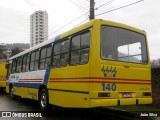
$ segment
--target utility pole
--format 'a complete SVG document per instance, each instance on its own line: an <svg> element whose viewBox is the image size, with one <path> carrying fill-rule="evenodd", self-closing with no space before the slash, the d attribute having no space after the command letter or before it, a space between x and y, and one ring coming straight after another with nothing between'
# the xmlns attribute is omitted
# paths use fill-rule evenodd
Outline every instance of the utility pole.
<svg viewBox="0 0 160 120"><path fill-rule="evenodd" d="M94 0L90 0L90 20L94 19L95 17L94 12L94 8L95 4Z"/></svg>

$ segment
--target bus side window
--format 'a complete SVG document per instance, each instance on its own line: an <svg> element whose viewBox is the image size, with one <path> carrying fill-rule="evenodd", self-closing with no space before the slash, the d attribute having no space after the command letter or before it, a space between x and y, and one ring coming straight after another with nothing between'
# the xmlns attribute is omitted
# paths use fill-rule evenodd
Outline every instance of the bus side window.
<svg viewBox="0 0 160 120"><path fill-rule="evenodd" d="M35 52L33 52L32 51L31 56L30 69L30 71L33 71L34 69L34 64L35 56Z"/></svg>
<svg viewBox="0 0 160 120"><path fill-rule="evenodd" d="M60 59L60 65L61 67L66 66L68 62L68 58L69 46L69 40L61 42L61 46Z"/></svg>
<svg viewBox="0 0 160 120"><path fill-rule="evenodd" d="M13 63L9 62L8 73L9 76L12 72L12 64Z"/></svg>
<svg viewBox="0 0 160 120"><path fill-rule="evenodd" d="M50 67L51 59L52 45L50 45L52 44L48 45L44 48L41 49L41 53L40 56L41 54L40 59L40 69L44 69L48 67L49 65Z"/></svg>
<svg viewBox="0 0 160 120"><path fill-rule="evenodd" d="M39 51L40 50L36 51L35 55L34 68L32 69L37 70L38 69L39 59Z"/></svg>
<svg viewBox="0 0 160 120"><path fill-rule="evenodd" d="M16 59L14 59L12 63L12 73L15 73L16 71Z"/></svg>
<svg viewBox="0 0 160 120"><path fill-rule="evenodd" d="M22 57L19 57L17 60L16 72L18 73L21 72L22 59Z"/></svg>
<svg viewBox="0 0 160 120"><path fill-rule="evenodd" d="M46 69L49 65L50 67L51 61L51 57L52 49L52 45L51 45L47 47L46 54L45 67Z"/></svg>
<svg viewBox="0 0 160 120"><path fill-rule="evenodd" d="M25 69L26 72L29 71L29 67L30 59L30 54L28 54L27 56L26 67L26 71Z"/></svg>
<svg viewBox="0 0 160 120"><path fill-rule="evenodd" d="M80 57L79 59L80 53L80 37L81 37L79 34L78 36L74 36L71 41L71 57L70 64L73 65L79 64L79 61Z"/></svg>
<svg viewBox="0 0 160 120"><path fill-rule="evenodd" d="M25 54L23 57L23 58L22 62L23 60L22 64L23 62L22 67L22 72L25 72L26 62L26 58L27 58Z"/></svg>
<svg viewBox="0 0 160 120"><path fill-rule="evenodd" d="M41 50L40 59L40 69L44 69L45 65L44 67L45 63L46 53L46 48L42 48Z"/></svg>
<svg viewBox="0 0 160 120"><path fill-rule="evenodd" d="M88 61L89 55L90 39L90 32L85 32L87 33L83 33L80 35L72 37L71 44L71 55L70 64L73 65L82 64L86 64Z"/></svg>
<svg viewBox="0 0 160 120"><path fill-rule="evenodd" d="M90 41L90 33L88 32L81 35L81 45L80 58L80 63L84 64L88 62L89 57L89 53Z"/></svg>
<svg viewBox="0 0 160 120"><path fill-rule="evenodd" d="M57 43L54 45L53 54L53 62L52 66L55 68L59 66L60 57L61 43Z"/></svg>
<svg viewBox="0 0 160 120"><path fill-rule="evenodd" d="M69 40L66 40L55 44L54 47L53 52L54 50L53 54L54 52L53 57L53 65L52 63L53 67L65 67L66 66L68 62L68 58L69 46Z"/></svg>
<svg viewBox="0 0 160 120"><path fill-rule="evenodd" d="M22 72L28 72L29 70L29 66L30 58L30 54L27 54L23 56L23 60L21 61L23 61L22 68Z"/></svg>

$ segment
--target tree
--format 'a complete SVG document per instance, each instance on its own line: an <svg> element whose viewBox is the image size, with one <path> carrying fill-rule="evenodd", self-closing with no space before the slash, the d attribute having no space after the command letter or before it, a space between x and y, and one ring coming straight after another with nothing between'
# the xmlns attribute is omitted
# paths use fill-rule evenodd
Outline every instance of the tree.
<svg viewBox="0 0 160 120"><path fill-rule="evenodd" d="M11 56L13 56L21 52L22 51L18 48L13 48L12 51Z"/></svg>
<svg viewBox="0 0 160 120"><path fill-rule="evenodd" d="M0 59L6 59L7 57L5 53L4 55L4 52L1 48L0 50Z"/></svg>
<svg viewBox="0 0 160 120"><path fill-rule="evenodd" d="M3 59L2 50L0 48L0 59Z"/></svg>

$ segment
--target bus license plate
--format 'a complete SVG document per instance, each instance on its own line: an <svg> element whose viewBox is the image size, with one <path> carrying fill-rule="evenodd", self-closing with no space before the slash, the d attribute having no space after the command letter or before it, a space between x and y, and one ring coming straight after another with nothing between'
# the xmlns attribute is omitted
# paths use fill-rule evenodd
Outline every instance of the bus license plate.
<svg viewBox="0 0 160 120"><path fill-rule="evenodd" d="M130 93L122 93L122 97L125 98L132 98L132 94Z"/></svg>

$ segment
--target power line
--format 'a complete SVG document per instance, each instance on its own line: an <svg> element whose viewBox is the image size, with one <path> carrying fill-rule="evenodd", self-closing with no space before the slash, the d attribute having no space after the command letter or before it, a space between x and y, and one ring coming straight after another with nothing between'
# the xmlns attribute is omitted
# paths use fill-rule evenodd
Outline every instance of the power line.
<svg viewBox="0 0 160 120"><path fill-rule="evenodd" d="M112 9L112 8L118 7L122 5L124 5L128 3L130 3L132 2L135 1L135 0L131 0L126 2L123 2L123 3L119 4L117 6L114 6L108 9ZM137 0L136 0L137 1Z"/></svg>
<svg viewBox="0 0 160 120"><path fill-rule="evenodd" d="M139 0L139 1L132 3L131 3L127 5L122 6L111 10L101 13L100 13L94 16L97 16L105 14L113 11L127 7L138 3L143 1L145 0Z"/></svg>
<svg viewBox="0 0 160 120"><path fill-rule="evenodd" d="M84 7L76 3L71 0L68 1L75 5L86 10L89 10Z"/></svg>
<svg viewBox="0 0 160 120"><path fill-rule="evenodd" d="M89 13L89 11L85 13L73 20L60 28L53 32L48 35L49 36L44 37L44 39L57 32L62 29L71 24L77 20L82 17L88 13Z"/></svg>
<svg viewBox="0 0 160 120"><path fill-rule="evenodd" d="M80 23L73 27L74 28L80 25L84 22L88 20L90 18L88 17Z"/></svg>
<svg viewBox="0 0 160 120"><path fill-rule="evenodd" d="M106 5L112 4L111 3L115 0L111 0L103 4L96 8L94 9L97 10L102 7Z"/></svg>
<svg viewBox="0 0 160 120"><path fill-rule="evenodd" d="M90 0L85 0L88 2L90 2Z"/></svg>
<svg viewBox="0 0 160 120"><path fill-rule="evenodd" d="M101 13L100 13L94 16L97 16L105 14L113 11L127 7L138 3L143 1L145 0L139 0L139 1L125 5L117 8L111 7L115 9L111 9L110 7L111 10ZM43 38L46 39L44 38L48 37L53 34L64 28L69 25L73 23L74 22L88 13L90 12L88 10L87 12L83 14L77 18L68 23L55 31L51 33L47 36ZM103 6L111 3L112 2L114 1L112 0L111 0L108 2L103 4L98 7L99 8ZM81 24L87 20L88 20L89 17L86 18L88 19L86 19L80 23L75 26L75 27ZM87 0L85 0L89 2L91 1ZM129 0L128 2L124 2L126 3L130 2Z"/></svg>

